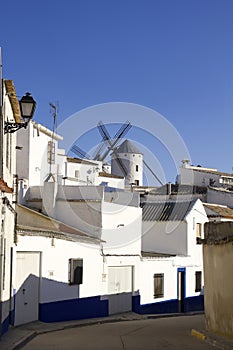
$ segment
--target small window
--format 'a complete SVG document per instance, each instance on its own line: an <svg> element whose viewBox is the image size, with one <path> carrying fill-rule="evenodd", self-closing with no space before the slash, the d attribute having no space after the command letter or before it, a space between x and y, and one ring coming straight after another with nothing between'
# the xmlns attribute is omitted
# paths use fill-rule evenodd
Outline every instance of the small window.
<svg viewBox="0 0 233 350"><path fill-rule="evenodd" d="M135 180L135 185L138 186L139 186L139 180Z"/></svg>
<svg viewBox="0 0 233 350"><path fill-rule="evenodd" d="M154 298L160 298L164 296L164 274L162 273L158 274L154 274Z"/></svg>
<svg viewBox="0 0 233 350"><path fill-rule="evenodd" d="M138 172L139 168L137 164L136 167L136 172Z"/></svg>
<svg viewBox="0 0 233 350"><path fill-rule="evenodd" d="M197 243L201 243L202 226L202 225L201 223L197 223L196 226L196 241Z"/></svg>
<svg viewBox="0 0 233 350"><path fill-rule="evenodd" d="M69 284L72 285L78 285L83 283L83 259L69 259Z"/></svg>
<svg viewBox="0 0 233 350"><path fill-rule="evenodd" d="M195 292L199 292L201 291L202 283L201 284L202 280L202 272L200 271L196 271L195 274Z"/></svg>
<svg viewBox="0 0 233 350"><path fill-rule="evenodd" d="M75 178L79 178L80 176L80 171L79 170L75 170Z"/></svg>

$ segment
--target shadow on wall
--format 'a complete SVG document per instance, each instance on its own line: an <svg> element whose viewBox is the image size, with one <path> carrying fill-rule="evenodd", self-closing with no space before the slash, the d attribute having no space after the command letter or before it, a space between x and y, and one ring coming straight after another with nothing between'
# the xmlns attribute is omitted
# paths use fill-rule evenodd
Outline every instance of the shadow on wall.
<svg viewBox="0 0 233 350"><path fill-rule="evenodd" d="M55 322L97 317L101 317L108 316L108 300L101 300L101 296L95 296L84 298L79 298L81 285L69 285L69 284L45 278L40 278L34 275L30 274L15 294L14 297L13 307L9 319L11 324L16 325L22 324L38 320L45 322Z"/></svg>
<svg viewBox="0 0 233 350"><path fill-rule="evenodd" d="M182 308L178 299L168 300L147 304L140 304L140 295L139 295L133 299L133 311L140 314L159 314L180 313L182 309L183 314L184 313L199 311L201 312L204 311L204 295L199 294L201 295L190 297L188 297L184 298Z"/></svg>
<svg viewBox="0 0 233 350"><path fill-rule="evenodd" d="M111 298L98 295L84 298L80 298L80 290L83 285L73 285L45 278L39 278L31 273L24 281L16 293L11 301L6 301L2 305L6 315L2 324L2 334L6 332L11 324L15 326L39 320L43 322L60 322L64 321L85 319L99 317L107 317L109 314L109 302L111 302ZM132 297L131 311L141 314L154 314L179 312L179 305L178 300L170 300L143 305L140 304L140 295L139 291L135 291ZM197 311L204 311L204 295L193 297L185 298L184 303L184 312ZM127 293L120 293L112 296L119 296L118 301L120 308L124 297Z"/></svg>

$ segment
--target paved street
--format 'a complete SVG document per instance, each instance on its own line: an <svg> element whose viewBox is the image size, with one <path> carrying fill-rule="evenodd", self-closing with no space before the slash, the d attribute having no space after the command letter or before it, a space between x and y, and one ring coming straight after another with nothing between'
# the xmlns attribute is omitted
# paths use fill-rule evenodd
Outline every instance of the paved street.
<svg viewBox="0 0 233 350"><path fill-rule="evenodd" d="M128 321L112 323L81 327L39 335L35 338L22 349L26 350L69 349L92 350L90 349L101 350L135 350L139 349L154 350L159 349L174 350L178 349L199 350L214 350L213 346L195 337L191 336L191 329L201 330L205 328L203 315L197 315L195 316L183 316L167 318L142 320L136 321Z"/></svg>

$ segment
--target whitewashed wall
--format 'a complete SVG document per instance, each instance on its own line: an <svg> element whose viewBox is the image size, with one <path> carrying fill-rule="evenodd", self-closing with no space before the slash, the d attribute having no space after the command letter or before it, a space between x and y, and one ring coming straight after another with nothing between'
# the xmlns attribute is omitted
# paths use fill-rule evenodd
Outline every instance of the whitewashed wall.
<svg viewBox="0 0 233 350"><path fill-rule="evenodd" d="M176 270L173 266L173 261L171 258L153 259L146 259L144 257L140 265L140 286L141 304L145 304L157 302L166 300L175 299L177 298L177 277ZM157 273L164 273L164 298L154 298L154 280L153 276Z"/></svg>
<svg viewBox="0 0 233 350"><path fill-rule="evenodd" d="M104 246L104 250L111 254L141 254L141 225L142 209L138 207L134 207L124 206L116 204L103 202L102 205L102 234L101 238L107 243Z"/></svg>
<svg viewBox="0 0 233 350"><path fill-rule="evenodd" d="M220 186L219 180L220 176L216 174L201 171L201 168L197 171L190 167L181 167L180 170L180 176L179 178L180 184L188 185L205 186L209 186L210 184L210 180L214 180L214 186Z"/></svg>
<svg viewBox="0 0 233 350"><path fill-rule="evenodd" d="M117 178L105 176L100 176L99 174L96 178L95 183L97 185L101 185L105 183L107 183L107 186L119 189L124 189L125 185L125 179L123 178Z"/></svg>
<svg viewBox="0 0 233 350"><path fill-rule="evenodd" d="M58 147L58 140L62 140L61 136L54 134L53 141L55 145L55 163L50 165L48 162L48 142L52 140L52 131L46 128L41 125L34 122L30 122L27 129L22 129L18 131L17 136L17 145L21 147L22 145L22 150L18 151L17 162L17 171L19 178L28 179L28 186L41 185L50 172L57 174L58 157L57 153Z"/></svg>
<svg viewBox="0 0 233 350"><path fill-rule="evenodd" d="M198 244L196 244L196 226L198 223L201 224L202 236L203 239L204 237L204 222L208 222L208 218L201 200L198 199L195 203L192 209L188 214L186 217L187 225L187 232L188 248L187 255L192 256L194 260L197 264L201 265L203 264L202 251L202 245Z"/></svg>
<svg viewBox="0 0 233 350"><path fill-rule="evenodd" d="M40 302L43 303L55 301L64 300L80 297L80 298L98 295L105 294L106 290L105 282L102 282L102 259L100 252L99 245L86 244L77 242L72 242L55 238L52 245L51 238L37 237L19 236L19 240L16 251L38 251L42 252L41 271L40 294ZM68 283L69 271L69 258L79 258L83 259L83 284L70 286Z"/></svg>
<svg viewBox="0 0 233 350"><path fill-rule="evenodd" d="M196 262L194 258L177 256L176 257L158 258L143 258L143 259L140 265L140 286L141 304L148 304L157 302L166 301L177 299L177 272L178 268L185 268L186 270L185 279L186 277L186 286L185 284L186 293L185 297L191 297L200 295L200 292L195 292L195 271L202 271L202 286L203 284L203 265ZM164 297L160 298L154 298L154 280L153 276L157 273L164 273Z"/></svg>
<svg viewBox="0 0 233 350"><path fill-rule="evenodd" d="M98 164L95 165L82 163L66 161L64 165L64 169L63 171L64 177L68 178L63 180L63 185L69 185L74 186L81 185L95 185L97 174L98 176Z"/></svg>
<svg viewBox="0 0 233 350"><path fill-rule="evenodd" d="M182 221L167 221L149 222L142 221L142 251L149 252L156 252L174 254L187 254L187 226L186 222Z"/></svg>
<svg viewBox="0 0 233 350"><path fill-rule="evenodd" d="M11 193L1 193L0 217L1 221L0 234L0 244L1 264L0 269L1 273L0 282L1 293L2 313L0 316L0 322L4 322L8 318L11 308L10 296L12 292L10 284L11 278L11 249L14 245L14 211L14 202L15 198ZM14 188L14 176L16 173L16 133L3 134L3 146L1 150L3 159L3 170L2 179L6 182L9 187ZM4 89L3 94L3 113L5 121L15 122L15 121L8 94L7 96L4 83L3 85ZM5 198L5 204L2 202L3 198Z"/></svg>

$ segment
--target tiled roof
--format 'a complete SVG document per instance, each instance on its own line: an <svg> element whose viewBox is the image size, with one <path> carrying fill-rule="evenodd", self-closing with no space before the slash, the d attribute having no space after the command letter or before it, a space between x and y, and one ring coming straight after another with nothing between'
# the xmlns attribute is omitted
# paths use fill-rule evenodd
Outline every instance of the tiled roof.
<svg viewBox="0 0 233 350"><path fill-rule="evenodd" d="M18 222L17 226L18 230L22 231L29 232L36 234L36 232L40 233L49 234L56 234L61 236L64 235L68 237L72 237L77 240L85 240L96 242L101 240L95 237L88 233L79 230L75 228L64 223L33 210L27 207L17 204L16 210L18 214Z"/></svg>
<svg viewBox="0 0 233 350"><path fill-rule="evenodd" d="M124 179L124 177L108 173L103 172L99 172L99 176L103 177L112 178L120 179Z"/></svg>
<svg viewBox="0 0 233 350"><path fill-rule="evenodd" d="M85 159L79 158L77 158L67 157L67 162L72 163L76 163L83 164L87 165L98 166L98 163L95 163L91 161Z"/></svg>
<svg viewBox="0 0 233 350"><path fill-rule="evenodd" d="M4 80L6 90L12 109L15 121L15 122L20 123L21 121L21 116L19 104L18 100L14 86L14 84L12 80Z"/></svg>
<svg viewBox="0 0 233 350"><path fill-rule="evenodd" d="M195 200L191 201L169 201L165 202L163 201L147 203L143 203L142 208L142 220L145 221L183 221L188 213L191 209L193 206L195 202Z"/></svg>
<svg viewBox="0 0 233 350"><path fill-rule="evenodd" d="M133 143L128 140L126 140L117 148L117 152L120 153L127 153L142 154L142 152L137 149Z"/></svg>
<svg viewBox="0 0 233 350"><path fill-rule="evenodd" d="M213 205L204 203L204 207L207 215L209 217L217 217L232 218L233 220L233 209L230 208L226 206L217 205Z"/></svg>
<svg viewBox="0 0 233 350"><path fill-rule="evenodd" d="M203 169L200 167L199 169L190 167L191 168L186 168L191 170L194 171L203 172L212 174L228 177L232 177L233 179L233 174L224 172L222 172L215 170L207 169Z"/></svg>
<svg viewBox="0 0 233 350"><path fill-rule="evenodd" d="M13 193L13 188L9 187L5 181L0 177L0 190L3 192L9 193Z"/></svg>

